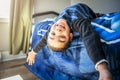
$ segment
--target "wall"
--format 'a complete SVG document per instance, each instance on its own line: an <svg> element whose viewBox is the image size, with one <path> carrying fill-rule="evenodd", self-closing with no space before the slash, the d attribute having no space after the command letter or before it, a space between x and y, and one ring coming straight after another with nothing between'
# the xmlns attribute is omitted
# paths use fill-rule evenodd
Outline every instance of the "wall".
<svg viewBox="0 0 120 80"><path fill-rule="evenodd" d="M34 13L36 13L48 11L54 11L59 13L60 12L66 7L70 5L70 0L34 0ZM35 23L36 23L41 20L47 18L45 17L50 18L52 17L52 18L56 16L51 15L47 15L45 16L40 16L39 18L35 18Z"/></svg>
<svg viewBox="0 0 120 80"><path fill-rule="evenodd" d="M35 13L39 12L50 11L52 10L53 11L59 12L65 8L66 7L70 5L70 0L34 0L34 9Z"/></svg>
<svg viewBox="0 0 120 80"><path fill-rule="evenodd" d="M104 13L109 13L113 12L120 11L120 6L119 2L120 2L119 0L71 0L71 4L80 3L78 2L83 3L84 3L90 6L95 12Z"/></svg>
<svg viewBox="0 0 120 80"><path fill-rule="evenodd" d="M9 49L9 36L8 38L9 34L9 29L8 24L9 26L8 21L9 20L4 19L0 19L0 50L4 50L8 51Z"/></svg>
<svg viewBox="0 0 120 80"><path fill-rule="evenodd" d="M10 34L9 30L10 32L9 27L9 23L8 19L1 19L0 17L0 63L2 61L6 61L16 59L24 58L27 56L21 52L20 53L19 55L10 55L9 52L9 32Z"/></svg>
<svg viewBox="0 0 120 80"><path fill-rule="evenodd" d="M0 62L3 58L2 55L4 51L9 51L9 36L8 38L9 34L9 29L8 24L8 20L4 19L0 19Z"/></svg>

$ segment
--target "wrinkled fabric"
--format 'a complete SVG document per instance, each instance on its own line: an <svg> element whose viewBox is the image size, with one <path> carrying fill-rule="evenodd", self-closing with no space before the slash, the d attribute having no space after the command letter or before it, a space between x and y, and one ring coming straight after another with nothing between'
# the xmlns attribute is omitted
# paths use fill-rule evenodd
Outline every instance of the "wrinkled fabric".
<svg viewBox="0 0 120 80"><path fill-rule="evenodd" d="M61 52L54 52L52 51L46 46L40 51L39 52L36 56L35 63L31 66L29 66L26 62L26 65L29 69L31 71L36 75L42 80L98 80L98 74L94 67L94 64L90 59L87 54L83 44L81 44L80 42L81 46L75 46L75 44L76 43L72 43L71 45L74 44L73 46L68 49L63 53ZM78 43L76 44L76 45L80 44Z"/></svg>
<svg viewBox="0 0 120 80"><path fill-rule="evenodd" d="M99 35L101 39L101 42L103 43L102 45L106 56L106 60L107 59L109 64L109 68L111 71L113 75L113 80L120 80L120 67L119 69L120 65L120 12L116 12L114 13L104 14L104 15L98 18L94 19L95 20L91 23L93 28Z"/></svg>
<svg viewBox="0 0 120 80"><path fill-rule="evenodd" d="M43 47L43 49L39 51L37 55L36 54L35 63L31 66L26 63L27 64L25 64L27 68L42 80L91 80L95 79L93 80L98 80L98 74L96 70L95 69L94 64L89 57L87 53L84 45L79 36L79 34L74 32L73 35L74 35L73 38L74 38L70 45L69 49L68 49L64 52L54 52L50 50L47 46ZM36 41L38 41L44 36L40 35L38 35L36 39ZM33 47L34 47L36 43L33 43ZM45 27L44 28L45 30L49 28ZM44 34L43 35L44 35L46 31L42 33ZM33 38L35 38L34 35ZM43 29L42 26L41 28ZM39 29L38 32L40 31ZM41 24L43 24L42 22Z"/></svg>
<svg viewBox="0 0 120 80"><path fill-rule="evenodd" d="M98 18L94 19L95 20L91 23L93 28L99 35L101 39L101 42L108 44L111 44L120 43L120 12L116 12L114 13L104 14L104 15Z"/></svg>

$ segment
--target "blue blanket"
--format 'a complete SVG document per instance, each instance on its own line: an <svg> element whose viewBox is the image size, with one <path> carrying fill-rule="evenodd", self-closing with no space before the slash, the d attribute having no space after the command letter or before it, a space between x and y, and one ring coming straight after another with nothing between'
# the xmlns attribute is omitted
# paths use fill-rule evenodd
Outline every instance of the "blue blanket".
<svg viewBox="0 0 120 80"><path fill-rule="evenodd" d="M32 66L29 66L27 63L25 64L28 69L42 80L98 80L98 74L94 67L94 65L90 58L88 56L85 48L83 43L82 43L78 33L73 32L74 37L73 40L70 45L70 48L65 51L64 53L60 52L55 52L51 51L46 45L41 51L40 50L36 57L35 62ZM118 12L114 13L106 14L100 17L95 19L91 24L93 28L99 35L103 44L103 48L107 59L110 65L109 66L109 67L112 72L114 76L114 80L120 80L120 68L119 70L120 64L120 45L120 39L119 41L120 33L119 34L120 26L120 22L119 17L120 19L120 13ZM45 21L38 23L35 28L32 39L32 48L34 47L47 31L50 27L51 26L53 21Z"/></svg>
<svg viewBox="0 0 120 80"><path fill-rule="evenodd" d="M107 44L112 44L119 43L120 41L120 12L118 12L114 13L106 14L101 17L97 18L91 23L93 28L94 30L95 28L95 30L99 35L101 39L101 41Z"/></svg>

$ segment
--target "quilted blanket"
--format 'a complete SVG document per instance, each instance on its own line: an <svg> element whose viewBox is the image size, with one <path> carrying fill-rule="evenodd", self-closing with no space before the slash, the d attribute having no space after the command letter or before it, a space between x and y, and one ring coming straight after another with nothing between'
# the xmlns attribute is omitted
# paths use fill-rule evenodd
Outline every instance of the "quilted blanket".
<svg viewBox="0 0 120 80"><path fill-rule="evenodd" d="M37 55L35 61L35 63L31 66L26 63L25 65L28 69L42 80L98 80L98 74L96 70L94 69L94 65L92 61L89 58L86 52L84 45L80 40L81 40L78 33L74 33L74 39L70 45L71 45L71 47L63 53L62 52L54 52L50 51L48 47L46 45ZM103 48L107 59L109 63L109 67L114 76L114 79L112 80L120 80L120 68L119 70L120 64L120 42L120 12L116 12L114 13L104 14L104 15L98 18L94 19L91 23L91 24L93 28L98 34L100 37L101 41L103 44ZM32 38L32 49L37 43L44 35L50 27L51 23L52 25L53 20L48 21L47 19L47 21L43 21L37 24L35 27ZM77 70L76 66L77 68L78 66L79 70ZM62 53L62 55L60 54ZM81 46L78 46L79 45ZM77 54L74 54L75 53Z"/></svg>
<svg viewBox="0 0 120 80"><path fill-rule="evenodd" d="M93 29L95 29L96 33L97 32L101 39L101 41L107 44L114 44L120 42L120 12L115 12L117 13L112 13L106 14L98 18L94 19L92 23L91 22Z"/></svg>

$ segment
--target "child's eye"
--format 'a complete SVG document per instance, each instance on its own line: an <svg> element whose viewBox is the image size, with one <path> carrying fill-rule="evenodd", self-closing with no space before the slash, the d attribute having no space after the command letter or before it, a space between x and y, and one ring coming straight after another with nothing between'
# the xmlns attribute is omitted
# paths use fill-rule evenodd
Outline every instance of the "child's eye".
<svg viewBox="0 0 120 80"><path fill-rule="evenodd" d="M62 42L65 42L66 41L66 37L64 36L60 36L59 40Z"/></svg>
<svg viewBox="0 0 120 80"><path fill-rule="evenodd" d="M58 26L58 24L55 24L55 26Z"/></svg>
<svg viewBox="0 0 120 80"><path fill-rule="evenodd" d="M56 34L52 32L51 34L54 35Z"/></svg>

